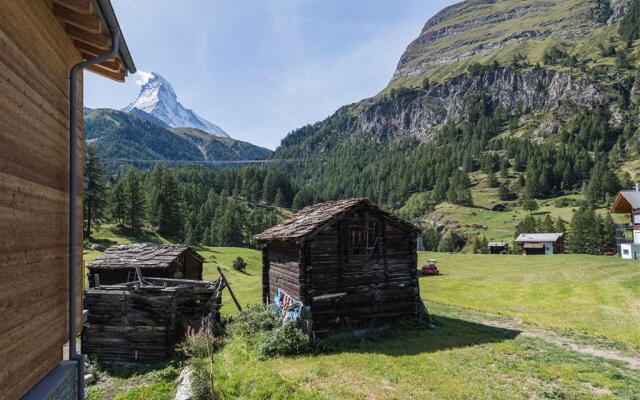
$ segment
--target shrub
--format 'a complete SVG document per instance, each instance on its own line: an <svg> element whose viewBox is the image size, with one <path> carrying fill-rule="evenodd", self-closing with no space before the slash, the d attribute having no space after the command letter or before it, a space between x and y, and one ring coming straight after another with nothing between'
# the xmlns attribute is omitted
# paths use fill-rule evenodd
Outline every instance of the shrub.
<svg viewBox="0 0 640 400"><path fill-rule="evenodd" d="M270 306L255 304L257 305L251 305L239 313L233 320L232 329L233 332L245 335L253 335L259 332L269 331L274 329L280 324L278 316L274 308Z"/></svg>
<svg viewBox="0 0 640 400"><path fill-rule="evenodd" d="M310 347L309 336L296 326L294 322L288 322L283 325L271 331L263 333L260 338L259 351L261 357L266 358L278 355L296 355L303 354L309 351Z"/></svg>
<svg viewBox="0 0 640 400"><path fill-rule="evenodd" d="M191 385L192 399L195 400L212 400L218 398L217 393L215 393L215 386L213 382L213 377L209 372L210 365L206 359L194 359L190 364L192 375Z"/></svg>
<svg viewBox="0 0 640 400"><path fill-rule="evenodd" d="M178 353L183 355L187 358L198 358L209 357L214 352L221 348L223 343L221 338L216 337L210 327L206 327L199 330L196 330L189 327L182 342L177 345L176 350Z"/></svg>
<svg viewBox="0 0 640 400"><path fill-rule="evenodd" d="M238 271L243 272L245 271L247 265L245 261L242 257L239 256L233 261L232 265L233 269Z"/></svg>

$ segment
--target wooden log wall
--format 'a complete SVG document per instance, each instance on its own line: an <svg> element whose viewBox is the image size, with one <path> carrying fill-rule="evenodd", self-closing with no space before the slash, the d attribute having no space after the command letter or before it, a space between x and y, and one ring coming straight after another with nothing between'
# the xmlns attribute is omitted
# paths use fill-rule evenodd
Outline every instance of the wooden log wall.
<svg viewBox="0 0 640 400"><path fill-rule="evenodd" d="M62 347L67 335L67 307L68 185L69 69L82 59L46 1L2 0L0 4L0 224L0 313L0 398L18 399L62 360ZM79 287L82 288L82 225L82 200L78 198L78 233ZM79 75L78 124L82 128L82 75ZM82 129L78 133L78 167L82 166ZM82 193L81 180L78 192ZM83 177L80 167L78 177Z"/></svg>
<svg viewBox="0 0 640 400"><path fill-rule="evenodd" d="M82 352L89 355L96 355L102 362L119 364L128 363L156 363L167 359L177 341L183 338L188 327L199 328L203 318L211 312L207 305L212 296L216 295L215 289L210 286L165 288L155 287L148 289L144 287L132 288L118 287L105 287L87 291L84 301L84 307L88 312L87 320L82 333ZM214 313L217 320L221 304L221 297L219 292L213 302Z"/></svg>
<svg viewBox="0 0 640 400"><path fill-rule="evenodd" d="M317 332L329 331L342 328L364 328L391 322L397 319L418 316L419 290L416 277L417 257L415 242L417 236L380 215L367 211L350 213L330 228L325 230L309 240L310 264L306 270L311 273L311 308L313 323L313 330ZM351 248L349 244L350 229L355 229L360 226L372 227L375 237L369 243L376 242L364 255L362 249Z"/></svg>
<svg viewBox="0 0 640 400"><path fill-rule="evenodd" d="M277 241L272 241L267 246L268 268L269 292L270 299L274 298L275 293L278 288L284 291L295 298L299 300L301 295L300 278L300 262L298 245L292 241L283 242Z"/></svg>

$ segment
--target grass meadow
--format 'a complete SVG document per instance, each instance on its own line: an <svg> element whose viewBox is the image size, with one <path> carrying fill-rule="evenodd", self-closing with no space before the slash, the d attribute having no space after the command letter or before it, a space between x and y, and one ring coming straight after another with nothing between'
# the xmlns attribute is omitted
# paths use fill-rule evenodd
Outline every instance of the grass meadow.
<svg viewBox="0 0 640 400"><path fill-rule="evenodd" d="M640 371L621 362L578 352L538 336L522 334L530 329L548 331L581 345L610 349L640 359L640 263L611 257L570 255L548 256L509 256L432 253L421 252L419 256L420 263L435 257L442 276L420 278L421 296L438 325L435 329L409 324L361 337L336 339L326 352L307 356L259 359L256 349L243 341L232 339L215 356L215 383L222 399L603 399L640 399ZM205 280L218 278L216 267L221 267L242 305L261 302L261 255L259 251L241 248L202 247L198 249L205 259ZM91 388L90 399L172 399L177 369L172 363L151 371L143 370L110 376L105 383ZM233 271L230 263L239 255L249 263L245 272ZM237 310L225 292L223 314L232 315ZM98 252L86 251L85 260L94 258ZM128 240L115 237L102 237L119 242Z"/></svg>

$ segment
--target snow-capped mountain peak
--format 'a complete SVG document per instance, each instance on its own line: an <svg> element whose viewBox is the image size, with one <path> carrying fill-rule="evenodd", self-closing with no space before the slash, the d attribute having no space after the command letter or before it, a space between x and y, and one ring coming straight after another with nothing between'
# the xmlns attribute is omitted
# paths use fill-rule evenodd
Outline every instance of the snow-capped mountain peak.
<svg viewBox="0 0 640 400"><path fill-rule="evenodd" d="M177 96L171 84L157 72L150 73L141 73L141 81L142 85L140 93L136 100L123 109L123 111L130 112L143 112L152 116L158 119L171 127L183 127L198 128L218 137L230 137L223 129L201 117L191 110L186 108L178 101Z"/></svg>

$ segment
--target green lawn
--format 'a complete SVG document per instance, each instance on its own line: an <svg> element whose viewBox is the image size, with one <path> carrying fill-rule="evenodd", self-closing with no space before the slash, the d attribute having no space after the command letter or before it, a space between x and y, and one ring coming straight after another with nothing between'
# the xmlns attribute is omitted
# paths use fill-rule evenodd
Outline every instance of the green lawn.
<svg viewBox="0 0 640 400"><path fill-rule="evenodd" d="M599 337L613 341L626 348L640 350L640 262L634 260L624 261L615 257L572 255L542 256L484 255L432 253L421 253L418 259L422 262L429 258L437 259L442 276L431 278L421 278L421 294L428 303L435 302L484 312L500 314L521 318L525 323Z"/></svg>
<svg viewBox="0 0 640 400"><path fill-rule="evenodd" d="M572 255L546 257L498 256L431 253L420 253L420 261L436 257L443 276L420 279L423 298L441 326L433 330L412 329L387 332L346 344L342 351L329 354L259 361L256 351L240 341L231 341L216 357L216 382L224 398L300 398L343 399L355 398L486 399L565 398L569 399L622 398L634 399L640 397L640 373L617 363L576 353L535 338L515 337L517 332L476 323L476 311L519 318L526 324L552 329L580 340L625 351L638 357L640 345L640 263L614 258ZM259 253L255 252L247 276L229 270L229 277L243 304L260 301Z"/></svg>
<svg viewBox="0 0 640 400"><path fill-rule="evenodd" d="M243 341L233 339L215 356L216 386L222 398L271 399L488 399L564 398L569 399L640 399L640 371L629 369L622 363L576 353L534 337L518 336L517 330L491 327L484 317L520 320L524 325L549 329L576 340L618 350L637 357L640 353L640 263L616 258L572 255L535 257L432 253L419 253L420 263L436 257L442 276L420 278L422 297L439 324L439 328L430 330L412 327L376 333L357 340L346 341L331 353L260 360L256 350ZM221 266L242 306L261 302L261 252L251 249L202 247L197 249L205 258L205 280L218 278L216 266ZM110 377L110 385L91 388L91 399L119 398L124 399L169 398L174 386L172 377L159 379L154 371L128 378ZM249 263L245 272L234 271L230 263L239 255ZM225 292L223 314L233 314L237 310ZM94 257L97 252L88 251L84 259Z"/></svg>

